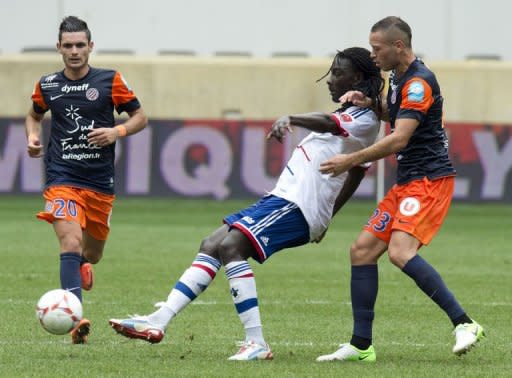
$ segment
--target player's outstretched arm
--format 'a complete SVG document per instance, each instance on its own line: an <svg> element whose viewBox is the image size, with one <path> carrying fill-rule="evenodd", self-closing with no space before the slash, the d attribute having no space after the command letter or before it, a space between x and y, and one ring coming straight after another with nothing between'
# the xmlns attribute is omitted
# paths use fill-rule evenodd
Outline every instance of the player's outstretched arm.
<svg viewBox="0 0 512 378"><path fill-rule="evenodd" d="M311 131L320 132L330 132L334 134L339 134L340 131L335 121L331 117L331 115L319 112L309 113L283 116L276 120L272 126L271 130L267 135L267 139L274 137L281 143L286 131L292 132L292 126L305 128Z"/></svg>
<svg viewBox="0 0 512 378"><path fill-rule="evenodd" d="M336 154L328 160L320 164L320 171L324 174L329 174L336 176L362 164L368 162L372 162L395 153L406 147L408 142L419 123L416 119L410 119L402 118L395 121L395 129L393 133L386 136L374 144L361 150L348 154Z"/></svg>
<svg viewBox="0 0 512 378"><path fill-rule="evenodd" d="M26 118L25 123L26 132L27 138L27 151L29 156L33 158L38 158L44 156L43 150L43 146L41 143L41 122L44 116L44 114L37 113L31 108Z"/></svg>

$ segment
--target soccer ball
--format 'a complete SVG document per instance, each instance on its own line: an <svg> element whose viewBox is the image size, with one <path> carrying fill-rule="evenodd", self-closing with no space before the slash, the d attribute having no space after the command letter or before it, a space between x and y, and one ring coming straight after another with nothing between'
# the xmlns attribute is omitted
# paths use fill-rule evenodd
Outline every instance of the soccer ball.
<svg viewBox="0 0 512 378"><path fill-rule="evenodd" d="M62 289L57 289L46 292L39 300L36 307L36 315L42 326L45 330L53 334L61 335L70 332L78 323L82 318L83 309L80 301L77 296L70 292Z"/></svg>

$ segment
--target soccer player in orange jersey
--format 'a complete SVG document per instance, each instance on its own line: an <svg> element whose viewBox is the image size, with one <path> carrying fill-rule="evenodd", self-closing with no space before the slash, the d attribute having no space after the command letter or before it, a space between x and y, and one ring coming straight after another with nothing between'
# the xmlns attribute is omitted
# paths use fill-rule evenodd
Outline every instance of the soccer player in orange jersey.
<svg viewBox="0 0 512 378"><path fill-rule="evenodd" d="M63 58L64 70L43 76L36 84L32 96L33 103L26 118L27 146L29 156L35 158L44 157L46 169L46 181L43 195L46 200L45 209L36 216L52 224L60 246L60 275L61 287L73 293L81 300L81 289L90 290L93 282L92 265L101 259L109 231L109 224L114 196L114 157L116 140L138 132L146 126L147 119L137 98L120 73L114 70L89 67L88 60L93 48L90 31L85 21L73 16L63 18L59 30L57 48ZM86 342L91 322L84 318L71 334L73 343L80 344ZM48 146L45 150L41 142L41 122L47 110L51 110L51 128ZM130 118L116 127L113 113L114 108L118 113L127 112Z"/></svg>
<svg viewBox="0 0 512 378"><path fill-rule="evenodd" d="M420 289L445 311L455 327L455 344L452 351L458 355L467 351L483 337L484 332L479 324L470 319L449 290L436 270L418 254L418 248L430 242L439 229L448 212L453 192L455 171L448 156L448 144L442 122L442 111L443 99L435 76L420 59L416 58L411 47L411 30L408 24L397 17L387 17L376 23L371 29L370 42L373 60L383 71L391 71L384 118L390 121L392 133L370 147L348 154L340 154L321 164L321 172L337 175L355 166L380 159L392 154L396 154L398 166L396 183L382 200L350 250L352 267L351 284L351 294L354 323L352 339L333 353L319 357L317 361L375 361L376 356L372 343L372 326L378 286L377 260L387 250L390 261L414 280ZM340 98L341 102L349 101L361 106L371 106L371 100L358 91L350 91Z"/></svg>

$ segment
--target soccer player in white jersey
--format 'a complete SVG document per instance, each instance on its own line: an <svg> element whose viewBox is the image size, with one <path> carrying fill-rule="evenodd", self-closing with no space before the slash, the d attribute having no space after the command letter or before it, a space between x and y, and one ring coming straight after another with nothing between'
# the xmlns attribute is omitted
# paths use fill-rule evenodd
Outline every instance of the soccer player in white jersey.
<svg viewBox="0 0 512 378"><path fill-rule="evenodd" d="M274 357L263 336L254 274L247 260L251 257L259 263L264 263L274 252L308 243L322 241L331 219L356 190L364 175L365 167L356 167L341 175L334 177L319 172L320 163L339 153L352 153L375 143L380 123L374 111L347 104L331 114L313 113L285 116L278 119L273 125L268 138L274 137L281 142L284 135L293 125L313 131L300 142L280 176L276 186L270 193L251 206L224 218L224 224L202 242L197 255L191 265L177 281L166 302L162 302L158 310L147 316L137 316L126 319L112 319L108 322L119 333L127 337L143 339L153 343L161 341L171 320L209 286L223 264L235 307L246 333L245 341L238 352L228 360L268 360ZM370 57L370 52L363 48L353 47L337 53L328 72L327 84L332 99L336 102L346 91L358 89L378 102L383 83L380 72Z"/></svg>

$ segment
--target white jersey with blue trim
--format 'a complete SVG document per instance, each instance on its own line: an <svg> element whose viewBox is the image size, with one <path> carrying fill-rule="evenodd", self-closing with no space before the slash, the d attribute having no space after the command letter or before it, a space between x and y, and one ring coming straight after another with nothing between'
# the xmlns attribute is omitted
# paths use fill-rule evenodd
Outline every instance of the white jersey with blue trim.
<svg viewBox="0 0 512 378"><path fill-rule="evenodd" d="M375 113L370 109L352 106L342 112L336 111L331 116L340 129L340 134L312 132L303 139L294 151L285 168L281 174L275 188L269 193L282 198L298 205L309 225L310 233L310 241L316 240L326 229L331 221L334 203L347 177L347 172L335 177L321 173L319 169L321 163L340 153L346 154L358 151L371 145L375 142L379 130L380 122Z"/></svg>

